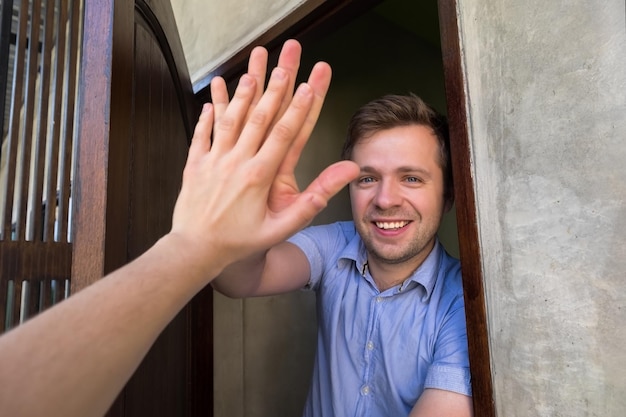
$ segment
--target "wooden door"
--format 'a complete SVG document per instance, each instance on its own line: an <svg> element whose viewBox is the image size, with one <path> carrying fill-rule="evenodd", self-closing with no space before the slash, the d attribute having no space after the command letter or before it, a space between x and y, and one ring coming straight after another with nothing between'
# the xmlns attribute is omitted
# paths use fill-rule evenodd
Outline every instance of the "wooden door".
<svg viewBox="0 0 626 417"><path fill-rule="evenodd" d="M75 196L75 230L72 289L77 291L138 256L169 230L174 203L178 193L189 142L199 106L195 101L169 1L85 0L85 24L80 108L81 112ZM205 291L197 296L172 322L161 335L110 410L108 416L180 416L211 415L212 409L211 292Z"/></svg>

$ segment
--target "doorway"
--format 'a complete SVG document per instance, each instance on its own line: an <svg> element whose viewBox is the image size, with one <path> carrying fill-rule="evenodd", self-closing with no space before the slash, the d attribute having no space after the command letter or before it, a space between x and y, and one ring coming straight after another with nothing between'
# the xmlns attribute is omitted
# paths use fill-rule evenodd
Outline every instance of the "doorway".
<svg viewBox="0 0 626 417"><path fill-rule="evenodd" d="M303 44L303 56L300 74L306 77L314 63L320 60L328 61L333 69L333 81L319 121L300 162L297 174L300 185L304 187L325 167L338 159L349 118L356 109L367 101L388 93L415 93L446 115L451 99L455 101L454 114L449 115L452 133L463 136L453 150L456 187L471 188L457 193L457 204L465 204L459 228L455 207L444 220L439 236L448 251L459 258L465 249L465 258L473 260L462 267L473 289L471 303L474 313L468 315L468 321L478 318L483 327L468 324L468 328L479 330L469 336L473 378L479 373L481 384L474 392L475 407L482 416L493 416L489 366L478 256L471 248L476 235L472 184L469 178L463 181L468 159L462 80L456 28L445 22L456 22L455 1L435 1L390 0L379 2L364 0L331 12L314 22L296 22L285 31L261 42L275 49L274 59L284 38L297 37ZM215 416L252 416L299 415L306 398L316 343L315 302L313 294L303 292L293 294L244 300L230 300L216 293L214 302ZM318 224L350 219L351 214L347 189L337 195L313 223ZM239 61L223 71L227 80L235 81L246 62ZM447 51L456 48L446 63L441 50ZM440 29L440 13L446 26ZM474 372L476 362L482 367Z"/></svg>

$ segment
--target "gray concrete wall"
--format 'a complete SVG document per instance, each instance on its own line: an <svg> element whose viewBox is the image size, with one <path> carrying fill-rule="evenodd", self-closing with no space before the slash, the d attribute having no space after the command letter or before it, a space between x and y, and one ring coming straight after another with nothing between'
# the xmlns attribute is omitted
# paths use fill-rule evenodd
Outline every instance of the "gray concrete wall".
<svg viewBox="0 0 626 417"><path fill-rule="evenodd" d="M528 0L460 1L459 14L466 75L474 177L486 293L497 416L626 416L626 296L624 275L626 270L626 36L624 0L560 0L550 1Z"/></svg>

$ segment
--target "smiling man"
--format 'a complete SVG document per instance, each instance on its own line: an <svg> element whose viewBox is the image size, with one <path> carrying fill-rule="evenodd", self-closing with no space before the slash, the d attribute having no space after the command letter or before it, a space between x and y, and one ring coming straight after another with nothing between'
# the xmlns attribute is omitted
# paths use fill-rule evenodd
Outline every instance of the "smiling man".
<svg viewBox="0 0 626 417"><path fill-rule="evenodd" d="M389 95L370 102L357 111L351 120L342 157L358 164L361 174L350 185L353 221L307 228L280 244L229 267L211 284L219 291L232 298L275 294L305 288L316 291L319 334L313 377L303 416L359 416L466 417L472 415L471 392L462 286L459 261L448 255L438 240L437 233L442 217L453 205L453 193L447 124L444 118L416 96ZM270 206L279 211L298 190L294 176L282 178Z"/></svg>

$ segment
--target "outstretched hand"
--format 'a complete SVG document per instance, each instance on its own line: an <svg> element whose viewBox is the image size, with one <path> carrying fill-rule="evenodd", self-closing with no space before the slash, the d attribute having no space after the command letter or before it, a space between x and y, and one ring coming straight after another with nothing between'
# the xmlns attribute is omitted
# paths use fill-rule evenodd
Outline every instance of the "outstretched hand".
<svg viewBox="0 0 626 417"><path fill-rule="evenodd" d="M183 185L174 212L172 234L177 235L200 259L210 251L218 251L220 265L210 265L215 270L279 243L306 225L326 206L329 199L358 175L358 167L350 161L341 161L325 169L304 191L300 192L295 179L294 171L300 156L318 118L331 79L331 68L325 63L318 63L313 69L307 83L301 84L292 95L300 55L298 42L288 41L283 49L278 67L273 70L266 89L262 95L265 73L259 68L266 65L267 55L258 49L252 54L249 69L253 73L242 76L233 97L229 102L223 81L219 77L211 84L215 105L205 105L195 130L183 176Z"/></svg>
<svg viewBox="0 0 626 417"><path fill-rule="evenodd" d="M263 93L267 52L258 48L250 59L250 73L242 77L230 102L222 79L217 78L211 88L217 92L213 105L205 105L195 130L183 176L182 188L175 207L171 232L138 258L50 309L0 337L0 384L0 414L27 416L98 416L104 414L165 326L196 293L229 264L277 244L309 223L335 193L357 176L358 168L353 162L342 161L327 168L301 193L295 181L294 169L316 121L330 81L330 67L322 62L315 66L308 81L293 91L300 53L298 42L289 41L286 45Z"/></svg>

